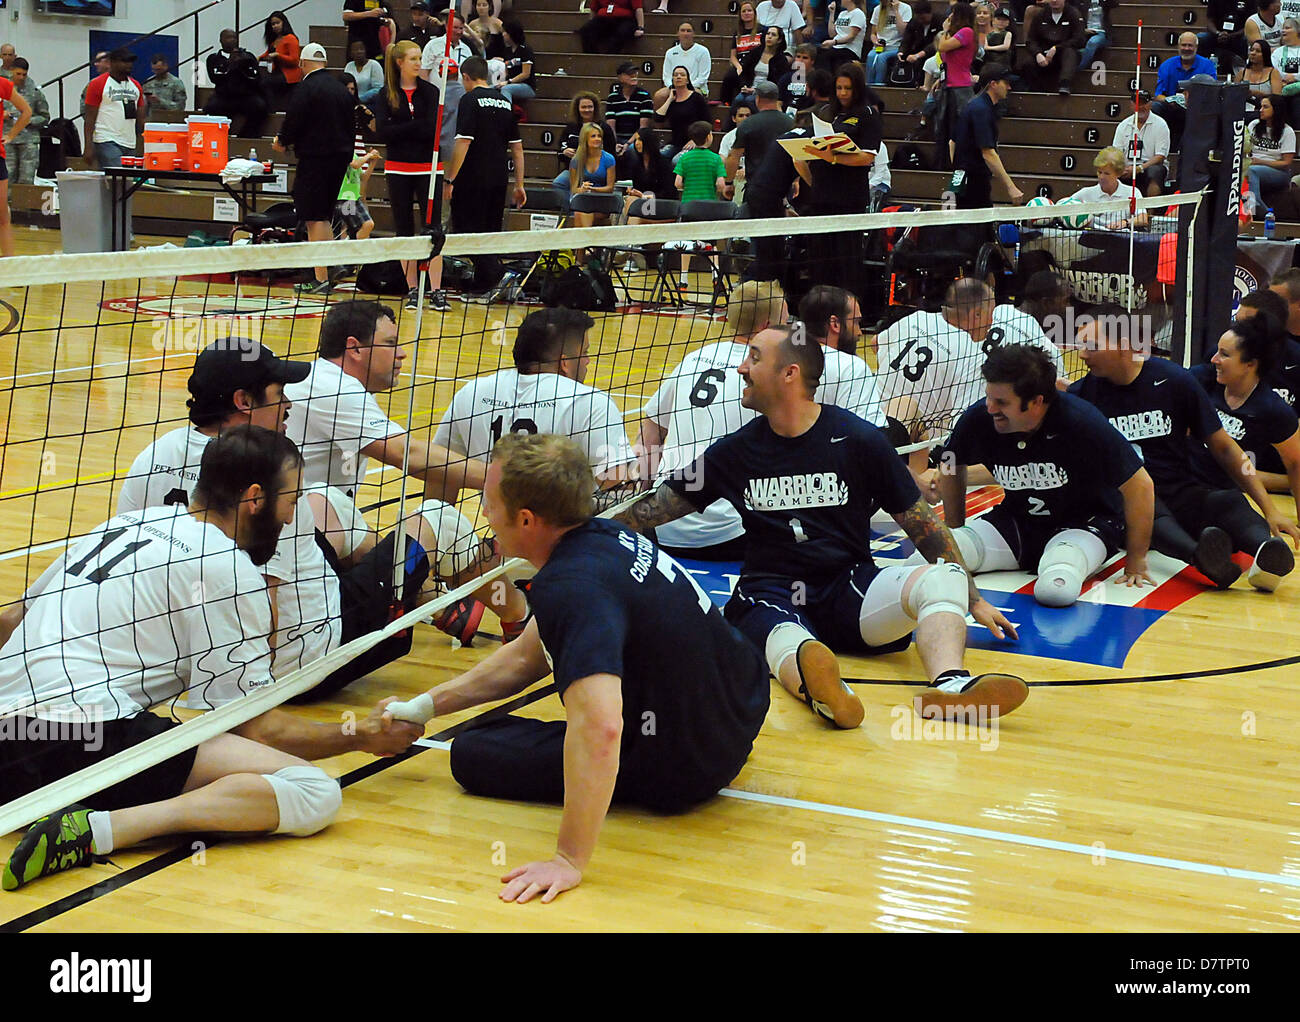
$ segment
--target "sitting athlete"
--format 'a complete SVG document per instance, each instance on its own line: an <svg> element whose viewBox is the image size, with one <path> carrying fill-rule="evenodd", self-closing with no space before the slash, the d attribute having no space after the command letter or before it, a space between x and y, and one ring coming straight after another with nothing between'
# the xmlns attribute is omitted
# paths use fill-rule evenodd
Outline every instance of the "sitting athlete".
<svg viewBox="0 0 1300 1022"><path fill-rule="evenodd" d="M1071 393L1093 404L1139 452L1154 485L1156 498L1152 548L1192 564L1219 588L1226 588L1239 578L1242 570L1230 559L1234 550L1246 550L1266 565L1282 570L1291 555L1284 540L1269 537L1300 532L1278 513L1238 443L1226 431L1191 372L1134 346L1128 331L1129 316L1117 306L1099 308L1096 319L1080 328L1078 343L1090 373L1071 386ZM1226 479L1217 486L1206 480L1203 465L1212 463ZM1241 491L1249 495L1267 516L1267 522L1251 509ZM1252 568L1251 581L1271 581L1258 569Z"/></svg>
<svg viewBox="0 0 1300 1022"><path fill-rule="evenodd" d="M644 455L643 478L662 480L693 462L714 441L753 420L757 413L742 403L743 382L734 370L746 357L751 338L766 327L786 322L787 311L783 294L775 282L748 281L732 291L727 308L727 322L733 336L691 351L667 377L646 405L637 445ZM882 428L885 424L872 373L865 362L850 351L831 348L829 340L855 348L860 333L856 300L844 289L818 286L803 299L814 319L802 326L823 345L826 364L817 395L819 402L837 404ZM739 515L723 500L713 506L656 530L656 541L673 555L707 560L741 560L744 555L744 531Z"/></svg>
<svg viewBox="0 0 1300 1022"><path fill-rule="evenodd" d="M980 596L960 562L958 550L882 432L843 409L813 400L824 361L821 345L795 342L796 331L785 326L765 329L753 338L738 372L744 382L743 404L760 415L735 433L717 440L692 464L674 473L652 494L618 517L638 529L654 528L725 498L742 518L747 541L742 573L724 613L761 651L783 687L840 728L858 727L865 713L859 699L843 682L834 651L867 654L903 650L913 635L931 686L917 700L923 711L947 716L979 709L994 716L1012 711L1028 696L1024 681L1008 674L985 674L973 679L963 666L967 610L997 638L1016 634L1012 625ZM869 522L878 507L890 513L932 564L878 569L871 556Z"/></svg>
<svg viewBox="0 0 1300 1022"><path fill-rule="evenodd" d="M635 456L627 438L621 412L608 394L585 383L590 356L588 334L595 321L584 312L566 308L535 310L520 323L513 349L514 367L476 378L458 389L435 435L435 442L464 457L485 460L503 433L541 433L571 436L586 452L593 471L600 483L623 483L635 477Z"/></svg>
<svg viewBox="0 0 1300 1022"><path fill-rule="evenodd" d="M164 506L118 515L73 544L0 619L0 702L17 715L20 736L38 729L43 738L0 741L0 802L4 804L179 726L149 711L185 695L191 708L214 709L273 682L268 641L272 626L265 584L257 568L273 556L282 528L293 520L302 464L294 444L277 432L242 425L206 445L188 506ZM352 730L330 723L312 723L275 708L224 734L202 742L35 823L15 848L2 875L5 890L157 836L193 832L254 832L310 835L332 823L342 802L338 782L306 761L358 750L390 756L404 751L423 729L385 716L385 700ZM101 725L100 742L44 739L45 721Z"/></svg>
<svg viewBox="0 0 1300 1022"><path fill-rule="evenodd" d="M1151 535L1154 500L1153 484L1132 446L1095 408L1077 397L1057 392L1055 367L1040 349L1025 344L996 347L983 366L987 399L968 408L951 433L940 478L946 520L971 574L1020 568L1036 570L1035 599L1046 606L1063 607L1076 602L1084 584L1124 542L1128 552L1122 582L1127 585L1152 584L1146 561ZM1002 502L986 515L965 525L966 465L983 464L1006 493Z"/></svg>
<svg viewBox="0 0 1300 1022"><path fill-rule="evenodd" d="M395 716L417 721L508 697L553 673L568 721L541 721L510 716L456 737L451 746L451 774L473 795L564 804L554 859L518 867L504 878L503 900L524 902L541 892L544 903L578 884L593 855L602 822L612 801L636 803L661 812L682 812L713 796L740 773L767 713L770 689L761 659L684 570L648 540L611 521L593 518L593 481L586 453L572 440L558 436L506 434L495 446L483 498L487 518L505 553L529 560L539 571L527 585L534 616L520 639L492 654L463 675L405 703L388 707ZM672 670L664 670L665 644L673 650Z"/></svg>
<svg viewBox="0 0 1300 1022"><path fill-rule="evenodd" d="M1195 366L1192 372L1205 390L1223 426L1246 453L1267 490L1300 494L1300 422L1295 411L1264 381L1273 379L1282 359L1283 340L1271 316L1259 315L1234 322L1219 340L1210 365ZM1213 466L1205 466L1211 479L1217 474Z"/></svg>
<svg viewBox="0 0 1300 1022"><path fill-rule="evenodd" d="M437 500L444 523L439 532L445 549L457 545L451 531L465 521L452 506L462 486L481 490L485 464L416 438L382 412L373 395L395 387L405 358L391 308L372 301L345 301L330 307L320 329L318 358L310 364L310 372L303 381L286 385L285 394L298 409L287 423L286 434L298 444L304 457L304 485L334 487L356 501L359 484L366 478L369 457L402 470L421 483L426 497L425 512ZM485 610L481 602L471 598L451 607L438 625L465 645L470 644ZM509 605L493 607L504 623L521 621L527 609L512 596Z"/></svg>
<svg viewBox="0 0 1300 1022"><path fill-rule="evenodd" d="M387 625L395 595L392 580L397 532L376 545L352 500L336 488L321 487L300 495L295 517L263 572L269 588L275 630L272 639L276 678L318 660L339 645ZM257 341L235 337L219 339L198 354L188 384L191 425L167 433L136 457L119 496L118 513L162 505L187 505L204 450L221 431L247 423L282 432L294 406L283 395L283 387L305 379L309 365L279 359ZM432 598L435 580L454 587L480 574L493 558L468 521L443 501L427 500L405 524L406 575L401 602L407 611ZM409 653L413 639L409 629L386 640L328 676L310 695L317 698L334 692L367 673ZM454 607L434 622L457 638L463 625ZM522 617L522 597L515 597L516 612ZM318 529L330 542L318 541Z"/></svg>

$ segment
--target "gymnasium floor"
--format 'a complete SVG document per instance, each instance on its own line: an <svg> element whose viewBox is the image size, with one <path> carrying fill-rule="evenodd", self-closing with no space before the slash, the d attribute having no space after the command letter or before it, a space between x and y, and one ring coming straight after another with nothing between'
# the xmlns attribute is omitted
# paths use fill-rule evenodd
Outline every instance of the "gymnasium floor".
<svg viewBox="0 0 1300 1022"><path fill-rule="evenodd" d="M912 651L871 660L847 658L847 670L868 711L856 732L832 732L774 685L771 712L747 766L724 794L689 816L669 817L615 808L582 885L548 906L502 904L497 878L515 865L552 856L560 810L467 797L448 774L446 741L475 714L432 720L424 749L399 762L352 754L322 764L345 782L344 807L336 824L312 839L189 839L156 843L0 896L0 930L107 931L792 930L1004 931L1295 930L1300 922L1300 852L1296 825L1300 696L1295 690L1297 581L1268 597L1239 583L1227 593L1208 592L1155 554L1163 583L1140 602L1103 580L1073 609L1044 611L1023 598L1021 577L994 578L982 587L1022 625L1022 642L998 644L972 631L971 667L1021 673L1033 687L1027 705L995 728L936 727L911 713L920 664ZM57 541L107 519L121 474L142 447L181 419L192 350L159 350L158 318L130 311L129 302L173 292L171 279L146 282L42 288L29 296L0 284L0 299L19 309L22 323L0 341L6 444L0 451L0 602L11 602L57 553ZM703 318L629 315L603 318L593 336L589 383L605 388L630 413L692 344L719 336L720 325ZM513 340L499 311L454 304L448 316L426 315L419 359L407 358L404 380L417 379L414 429L436 423L459 379L495 368ZM364 712L382 695L413 695L486 655L491 639L463 651L430 627L419 628L412 656L351 686L338 701L291 711L321 721ZM263 338L280 354L310 355L318 318L265 319ZM542 689L521 699L521 713L549 718L562 714L557 698ZM176 294L232 295L231 286L184 282ZM47 236L19 230L20 253L51 249ZM361 503L395 494L394 475L383 473ZM391 394L392 417L405 421L408 391ZM319 314L305 298L285 315ZM401 337L413 337L413 319L402 316ZM17 836L0 837L6 857Z"/></svg>

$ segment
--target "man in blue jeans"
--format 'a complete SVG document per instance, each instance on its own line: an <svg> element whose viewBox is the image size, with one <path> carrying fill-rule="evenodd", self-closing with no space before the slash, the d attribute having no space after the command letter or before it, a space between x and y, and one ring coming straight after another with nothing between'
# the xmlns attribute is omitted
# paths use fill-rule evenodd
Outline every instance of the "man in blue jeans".
<svg viewBox="0 0 1300 1022"><path fill-rule="evenodd" d="M130 74L136 55L123 48L118 48L109 53L109 71L93 79L85 94L86 106L84 152L87 165L91 170L122 166L122 156L134 153L139 135L143 129L146 117L146 104L142 87Z"/></svg>

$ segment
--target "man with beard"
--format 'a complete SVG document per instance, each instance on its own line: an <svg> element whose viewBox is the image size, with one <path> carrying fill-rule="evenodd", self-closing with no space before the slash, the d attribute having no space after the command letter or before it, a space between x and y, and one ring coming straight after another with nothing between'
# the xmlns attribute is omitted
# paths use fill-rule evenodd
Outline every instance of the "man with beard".
<svg viewBox="0 0 1300 1022"><path fill-rule="evenodd" d="M71 546L0 619L0 704L8 707L0 749L0 804L9 802L179 726L150 710L170 706L183 694L191 708L215 709L271 683L271 613L259 567L272 557L282 528L293 521L302 461L293 443L277 432L241 425L208 444L188 509L166 506L118 515ZM307 761L359 750L388 756L404 751L423 729L392 721L380 703L355 729L310 722L276 708L188 749L36 822L16 847L2 875L5 890L161 835L196 832L288 833L306 837L330 825L342 803L338 782ZM69 723L92 728L96 741L54 739Z"/></svg>

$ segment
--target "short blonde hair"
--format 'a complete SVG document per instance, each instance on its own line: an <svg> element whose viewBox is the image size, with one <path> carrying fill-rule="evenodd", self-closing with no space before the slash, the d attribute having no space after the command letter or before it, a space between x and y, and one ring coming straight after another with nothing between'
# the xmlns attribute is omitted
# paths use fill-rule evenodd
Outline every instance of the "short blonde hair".
<svg viewBox="0 0 1300 1022"><path fill-rule="evenodd" d="M734 288L728 298L726 317L728 327L733 334L743 336L752 336L764 327L778 325L782 305L786 298L778 283L771 281L747 281Z"/></svg>
<svg viewBox="0 0 1300 1022"><path fill-rule="evenodd" d="M1099 151L1093 162L1094 169L1109 168L1115 170L1118 174L1122 174L1126 166L1126 162L1124 154L1118 147L1110 146Z"/></svg>
<svg viewBox="0 0 1300 1022"><path fill-rule="evenodd" d="M500 491L507 510L513 516L525 507L551 525L562 527L578 525L593 517L596 485L586 454L570 437L547 434L506 434L494 445L491 461L501 467Z"/></svg>

